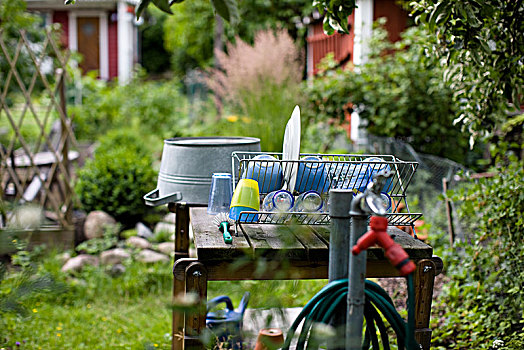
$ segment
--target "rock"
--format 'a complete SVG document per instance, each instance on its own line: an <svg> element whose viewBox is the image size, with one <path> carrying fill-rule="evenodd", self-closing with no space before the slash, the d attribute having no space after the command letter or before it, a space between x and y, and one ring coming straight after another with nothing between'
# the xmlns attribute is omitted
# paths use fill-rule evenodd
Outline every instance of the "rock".
<svg viewBox="0 0 524 350"><path fill-rule="evenodd" d="M137 256L137 260L146 263L165 262L169 262L170 258L167 256L163 254L147 249L140 251Z"/></svg>
<svg viewBox="0 0 524 350"><path fill-rule="evenodd" d="M155 226L154 233L157 234L163 232L170 234L176 233L175 232L176 228L175 224L168 223L164 222L160 222Z"/></svg>
<svg viewBox="0 0 524 350"><path fill-rule="evenodd" d="M64 264L70 259L71 259L71 253L69 252L65 252L63 253L58 255L57 257L63 265Z"/></svg>
<svg viewBox="0 0 524 350"><path fill-rule="evenodd" d="M116 221L113 217L106 213L102 211L93 211L88 214L85 220L84 227L84 233L87 239L98 238L103 237L105 227L110 226L116 226Z"/></svg>
<svg viewBox="0 0 524 350"><path fill-rule="evenodd" d="M82 254L68 260L64 265L61 270L64 272L70 271L75 272L80 271L84 266L89 265L98 266L99 264L99 258L96 256L86 254Z"/></svg>
<svg viewBox="0 0 524 350"><path fill-rule="evenodd" d="M87 215L84 211L74 210L73 213L73 221L75 233L74 241L76 246L78 245L87 239L85 236L84 227L85 222Z"/></svg>
<svg viewBox="0 0 524 350"><path fill-rule="evenodd" d="M176 214L174 213L168 213L167 216L166 214L162 220L162 221L167 223L176 224Z"/></svg>
<svg viewBox="0 0 524 350"><path fill-rule="evenodd" d="M137 236L147 239L148 239L153 236L153 233L147 226L140 222L139 221L136 225Z"/></svg>
<svg viewBox="0 0 524 350"><path fill-rule="evenodd" d="M130 255L128 252L121 248L116 248L102 252L100 256L101 262L103 264L118 264L122 263L122 261L130 257Z"/></svg>
<svg viewBox="0 0 524 350"><path fill-rule="evenodd" d="M122 275L126 270L125 266L121 264L116 264L112 266L111 267L107 272L113 277L116 277Z"/></svg>
<svg viewBox="0 0 524 350"><path fill-rule="evenodd" d="M126 244L133 247L143 249L148 249L152 247L151 243L149 242L145 239L140 237L135 236L131 236L133 237L129 237L126 241Z"/></svg>
<svg viewBox="0 0 524 350"><path fill-rule="evenodd" d="M170 256L174 253L174 243L172 242L165 242L158 244L157 249L158 250L162 253L167 255Z"/></svg>

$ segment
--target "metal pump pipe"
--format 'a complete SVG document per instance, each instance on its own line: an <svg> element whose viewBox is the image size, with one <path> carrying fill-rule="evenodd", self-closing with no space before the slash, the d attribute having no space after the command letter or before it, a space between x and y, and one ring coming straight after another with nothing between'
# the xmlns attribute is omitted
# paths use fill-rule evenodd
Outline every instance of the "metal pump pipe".
<svg viewBox="0 0 524 350"><path fill-rule="evenodd" d="M346 328L346 350L360 350L362 347L362 332L363 326L365 298L365 283L367 254L366 249L357 255L350 254L349 259L348 300L347 302L348 306ZM351 247L355 246L359 238L367 232L367 219L369 214L383 216L387 213L385 209L381 204L380 189L382 189L387 178L394 174L389 171L380 171L368 185L364 193L360 193L352 200L349 213L352 221L350 235L350 243Z"/></svg>
<svg viewBox="0 0 524 350"><path fill-rule="evenodd" d="M348 312L346 327L346 349L353 350L360 350L362 347L362 342L363 316L365 300L365 284L366 268L367 252L365 251L358 255L349 254L349 259L348 304ZM352 199L351 208L349 213L352 221L350 235L350 247L354 246L359 238L367 231L367 220L368 214L361 209L361 204L364 194L359 194Z"/></svg>
<svg viewBox="0 0 524 350"><path fill-rule="evenodd" d="M330 230L329 263L328 277L330 282L339 279L347 278L348 274L348 267L349 255L348 253L351 249L350 241L348 233L350 229L350 207L354 193L350 190L336 189L331 189L329 195L330 204L329 209L329 213L331 225Z"/></svg>
<svg viewBox="0 0 524 350"><path fill-rule="evenodd" d="M349 212L353 194L352 190L332 189L329 194L330 205L329 206L329 213L331 225L330 229L329 262L328 276L330 282L337 280L348 278L349 255L348 253L351 249L349 234L350 226L350 217ZM336 328L336 340L330 345L329 349L344 349L345 343L345 337L346 311L342 310L334 316L333 326Z"/></svg>

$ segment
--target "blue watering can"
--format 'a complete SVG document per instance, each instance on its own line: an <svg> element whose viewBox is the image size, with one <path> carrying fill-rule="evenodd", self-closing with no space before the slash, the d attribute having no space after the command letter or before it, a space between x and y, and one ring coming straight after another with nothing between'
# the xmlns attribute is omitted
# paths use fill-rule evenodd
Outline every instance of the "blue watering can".
<svg viewBox="0 0 524 350"><path fill-rule="evenodd" d="M244 314L250 297L250 293L246 292L240 302L238 309L234 309L231 299L227 296L220 296L208 301L207 306L206 325L216 336L219 342L229 342L231 349L242 349L242 331ZM225 303L226 308L221 310L211 311L213 309L221 303Z"/></svg>

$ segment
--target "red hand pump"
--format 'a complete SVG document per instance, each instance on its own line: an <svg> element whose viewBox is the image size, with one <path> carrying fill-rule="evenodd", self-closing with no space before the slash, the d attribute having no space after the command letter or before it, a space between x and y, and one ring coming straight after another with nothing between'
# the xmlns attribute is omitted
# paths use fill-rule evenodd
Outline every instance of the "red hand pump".
<svg viewBox="0 0 524 350"><path fill-rule="evenodd" d="M377 244L385 250L385 256L391 263L394 266L399 270L402 276L406 276L414 271L416 267L414 263L410 260L408 255L400 245L394 242L394 241L387 233L388 222L386 217L372 216L370 220L370 230L357 240L357 244L352 249L353 255L357 255L362 251L367 249L372 245Z"/></svg>

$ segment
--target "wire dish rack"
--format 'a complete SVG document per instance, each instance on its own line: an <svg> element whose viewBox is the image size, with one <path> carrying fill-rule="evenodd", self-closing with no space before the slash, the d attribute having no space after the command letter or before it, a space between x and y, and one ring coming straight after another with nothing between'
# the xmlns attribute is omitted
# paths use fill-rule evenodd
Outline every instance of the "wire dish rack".
<svg viewBox="0 0 524 350"><path fill-rule="evenodd" d="M375 174L384 169L392 170L393 175L385 184L382 191L391 201L391 206L387 215L389 226L413 226L415 221L421 217L423 213L410 213L406 193L409 185L418 166L418 162L408 161L403 161L392 155L344 154L322 154L304 153L299 155L299 160L282 160L282 153L256 152L232 152L232 166L233 182L236 186L240 178L252 178L258 182L261 202L269 192L281 189L289 189L289 178L295 177L294 196L307 191L315 191L321 194L324 204L322 210L313 213L293 211L285 212L261 211L255 212L241 211L235 224L287 224L292 223L304 225L326 225L330 223L329 212L329 189L352 189L355 195L359 192L363 192Z"/></svg>

